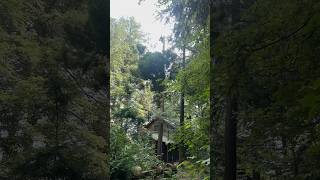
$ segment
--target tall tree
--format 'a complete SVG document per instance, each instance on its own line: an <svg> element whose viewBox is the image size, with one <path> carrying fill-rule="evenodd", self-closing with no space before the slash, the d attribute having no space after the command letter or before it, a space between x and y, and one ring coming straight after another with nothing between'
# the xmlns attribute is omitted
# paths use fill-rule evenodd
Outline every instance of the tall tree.
<svg viewBox="0 0 320 180"><path fill-rule="evenodd" d="M221 2L218 0L211 0L209 5L210 7L210 178L211 180L215 180L216 178L216 155L215 151L216 147L216 139L217 141L216 135L216 131L217 117L216 119L217 111L217 101L215 89L214 76L214 69L217 62L217 58L215 53L214 52L215 45L214 45L219 34L220 29L221 29L218 23L220 18L216 15L220 13L218 13L218 10L222 11L221 6Z"/></svg>
<svg viewBox="0 0 320 180"><path fill-rule="evenodd" d="M1 9L6 13L0 15L1 19L0 31L2 40L1 47L11 47L7 49L1 48L1 55L4 59L0 69L1 77L0 107L1 111L1 132L9 134L1 137L0 149L2 154L0 176L7 179L24 178L69 178L79 179L84 178L105 179L108 175L106 141L107 132L103 137L96 126L102 121L106 122L105 109L106 105L105 101L107 92L105 85L107 81L105 62L100 58L107 48L107 35L108 15L92 15L88 7L99 2L79 1L32 1L24 2L12 0L0 2ZM102 9L102 14L108 12L106 2L101 1L99 5ZM94 25L98 18L105 20L99 28ZM93 12L100 14L100 10Z"/></svg>
<svg viewBox="0 0 320 180"><path fill-rule="evenodd" d="M182 82L180 96L180 127L183 128L185 123L184 120L185 122L185 86L184 79ZM182 162L185 160L185 150L184 145L182 142L179 146L179 161ZM183 47L182 52L183 55L182 60L182 69L180 70L184 71L185 70L186 58L186 51L185 47Z"/></svg>
<svg viewBox="0 0 320 180"><path fill-rule="evenodd" d="M102 89L106 95L106 99L104 103L105 105L105 109L103 113L104 114L101 120L99 127L99 135L105 139L106 145L104 151L106 154L107 158L106 162L107 166L105 167L107 171L106 177L102 179L109 180L111 176L110 173L110 101L110 68L111 64L110 63L110 52L109 48L110 36L110 28L108 28L110 24L110 2L106 0L90 0L89 5L89 22L91 26L93 39L95 40L96 50L97 56L100 61L98 64L99 72L98 72L101 77L101 81Z"/></svg>
<svg viewBox="0 0 320 180"><path fill-rule="evenodd" d="M225 170L225 180L237 180L237 150L236 152L237 146L237 127L238 105L238 98L237 100L238 92L238 81L237 77L240 73L239 71L241 68L239 62L240 59L235 59L235 67L236 73L232 72L232 71L228 70L227 75L230 81L227 87L226 92L225 119L225 159L226 163ZM232 26L238 22L240 18L240 0L233 0L230 9L226 9L226 11L231 13L229 15L231 20L230 24Z"/></svg>

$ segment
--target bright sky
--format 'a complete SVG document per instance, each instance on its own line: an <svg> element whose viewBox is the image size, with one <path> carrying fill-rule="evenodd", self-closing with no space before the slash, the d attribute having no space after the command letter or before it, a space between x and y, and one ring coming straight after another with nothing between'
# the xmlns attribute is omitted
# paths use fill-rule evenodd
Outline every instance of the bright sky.
<svg viewBox="0 0 320 180"><path fill-rule="evenodd" d="M157 9L156 4L157 0L147 0L143 1L140 5L138 4L139 0L110 0L111 5L110 10L111 17L115 18L126 17L130 17L130 16L134 17L137 22L141 25L141 30L148 35L146 38L148 41L146 45L149 51L162 51L162 45L159 40L162 35L167 36L171 34L171 26L159 20L156 16Z"/></svg>

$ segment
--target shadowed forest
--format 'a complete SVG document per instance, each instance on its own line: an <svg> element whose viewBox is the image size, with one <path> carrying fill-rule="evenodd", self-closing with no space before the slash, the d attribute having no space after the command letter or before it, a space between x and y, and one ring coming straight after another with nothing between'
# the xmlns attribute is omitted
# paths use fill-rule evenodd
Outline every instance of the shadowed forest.
<svg viewBox="0 0 320 180"><path fill-rule="evenodd" d="M146 34L134 17L113 18L109 16L110 6L108 0L0 0L0 179L9 180L41 180L79 180L173 179L190 180L316 180L320 178L320 2L316 0L229 0L158 0L156 15L165 23L174 24L171 36L162 36L159 40L163 46L161 51L150 51ZM149 0L139 0L135 3L144 3Z"/></svg>

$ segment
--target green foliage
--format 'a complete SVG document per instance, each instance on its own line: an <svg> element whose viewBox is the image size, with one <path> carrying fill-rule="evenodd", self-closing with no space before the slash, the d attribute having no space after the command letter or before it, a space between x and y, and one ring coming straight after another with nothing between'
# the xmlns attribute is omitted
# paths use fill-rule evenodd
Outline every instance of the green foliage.
<svg viewBox="0 0 320 180"><path fill-rule="evenodd" d="M139 72L141 77L146 80L151 80L152 84L152 90L156 91L157 92L162 92L164 89L162 83L165 78L165 74L164 67L169 65L174 59L174 54L169 54L169 52L165 54L158 52L153 52L155 53L147 52L140 60L138 66Z"/></svg>
<svg viewBox="0 0 320 180"><path fill-rule="evenodd" d="M182 127L176 137L178 142L184 142L188 150L192 154L193 143L183 139L192 139L196 136L202 137L199 132L205 133L209 129L199 131L195 130L200 121L194 121L198 117L207 118L209 90L209 82L213 85L214 105L211 110L214 115L215 144L212 156L216 157L216 162L211 162L215 167L217 176L222 178L224 163L224 147L229 145L223 143L225 112L226 114L225 100L226 96L235 96L238 103L236 115L237 119L237 146L238 168L244 169L248 175L253 175L253 171L257 172L263 178L302 179L315 179L319 177L317 163L309 158L317 158L318 154L319 98L319 64L318 60L319 34L319 2L314 0L301 2L297 0L287 1L241 1L240 21L230 25L230 17L237 8L223 2L213 4L214 25L212 30L219 30L218 37L213 33L214 49L210 50L215 57L215 64L211 71L213 77L209 77L209 57L208 45L205 45L208 19L209 14L203 6L209 7L208 3L191 1L180 1L162 0L158 2L161 7L160 13L168 20L175 19L175 40L177 47L186 47L192 54L186 69L179 72L176 79L167 83L169 87L168 91L178 92L182 90L186 93L186 111L187 117L191 114L191 120L187 119L186 126L187 132ZM204 113L193 113L202 108ZM193 36L188 36L189 32Z"/></svg>
<svg viewBox="0 0 320 180"><path fill-rule="evenodd" d="M209 70L210 65L209 48L208 38L204 39L202 44L198 45L198 53L192 54L189 60L188 64L184 70L180 70L176 78L177 82L175 82L176 86L180 86L180 90L183 90L188 95L187 97L190 101L190 103L200 103L198 102L204 103L208 102L209 98L209 74L210 68Z"/></svg>
<svg viewBox="0 0 320 180"><path fill-rule="evenodd" d="M208 125L204 124L205 118L201 118L203 119L192 119L192 120L185 123L184 126L179 128L176 132L174 138L175 142L179 144L183 144L187 148L189 156L199 160L200 159L204 159L209 157L209 146L208 144L209 140L207 134L205 134Z"/></svg>
<svg viewBox="0 0 320 180"><path fill-rule="evenodd" d="M158 0L158 4L160 7L159 14L166 22L170 22L170 21L174 22L174 41L176 42L176 46L180 48L187 45L193 47L194 44L199 43L199 41L203 40L203 37L198 36L201 31L206 37L207 32L203 31L205 26L207 28L209 14L209 10L208 1L204 0L197 1L191 0L180 0L176 1L172 0ZM196 37L192 35L197 34Z"/></svg>
<svg viewBox="0 0 320 180"><path fill-rule="evenodd" d="M191 178L194 179L198 179L209 180L208 164L207 161L209 160L201 160L195 161L191 159L189 160L191 161L184 161L178 165L178 174L176 175L177 179L187 179Z"/></svg>
<svg viewBox="0 0 320 180"><path fill-rule="evenodd" d="M320 64L315 60L317 55L315 47L319 46L318 40L319 32L315 25L319 15L314 13L318 11L319 3L315 1L298 2L294 0L279 3L275 5L276 1L255 1L242 11L241 20L243 24L225 27L216 41L215 51L219 62L215 66L214 78L217 98L235 93L239 104L237 113L238 131L238 152L239 166L251 174L252 169L258 171L263 178L274 177L288 179L300 179L317 177L316 171L310 171L312 163L307 160L309 150L318 136L315 132L318 125L319 113L319 99L316 85L319 74L319 70L315 67ZM217 127L218 132L223 137L223 120L220 116L216 116L221 125ZM223 106L219 106L217 115L225 111ZM222 148L217 147L217 152L222 152ZM219 161L217 166L224 166Z"/></svg>
<svg viewBox="0 0 320 180"><path fill-rule="evenodd" d="M151 115L153 104L153 97L154 93L151 89L151 85L149 81L140 78L138 66L140 57L145 55L146 46L142 45L143 40L139 24L137 24L133 18L111 19L111 37L110 41L111 45L111 97L112 109L111 114L113 123L111 129L111 179L128 179L132 178L132 173L131 169L135 166L139 166L144 170L150 170L151 167L161 163L154 154L154 150L150 142L150 135L142 133L142 126Z"/></svg>
<svg viewBox="0 0 320 180"><path fill-rule="evenodd" d="M8 0L0 2L1 13L0 18L1 57L0 68L0 130L1 134L0 141L1 166L0 175L1 179L47 178L86 179L104 179L107 175L107 156L105 152L106 141L102 137L98 127L102 120L101 115L105 108L100 104L105 99L97 94L104 95L103 84L98 77L106 72L101 73L100 52L95 44L97 39L91 34L97 34L94 23L97 19L88 8L88 1L46 1L38 0L22 1ZM100 35L106 33L99 31ZM95 12L100 14L100 9ZM98 97L93 101L92 97Z"/></svg>
<svg viewBox="0 0 320 180"><path fill-rule="evenodd" d="M142 33L140 32L139 25L135 22L133 18L124 19L123 17L119 19L111 19L110 40L110 45L111 67L110 71L111 75L111 93L112 97L111 101L113 109L118 109L122 106L126 104L130 101L131 94L133 93L135 88L137 88L138 84L142 83L140 79L139 79L134 75L137 70L137 65L139 54L137 47L138 44L141 44L142 38Z"/></svg>
<svg viewBox="0 0 320 180"><path fill-rule="evenodd" d="M148 170L152 167L161 163L153 154L154 150L152 146L148 142L150 142L149 135L145 135L138 138L136 138L140 141L131 141L127 135L121 127L115 125L110 129L112 129L111 133L111 153L112 151L111 167L112 179L128 179L132 176L131 171L132 167L136 166L140 166L144 170Z"/></svg>

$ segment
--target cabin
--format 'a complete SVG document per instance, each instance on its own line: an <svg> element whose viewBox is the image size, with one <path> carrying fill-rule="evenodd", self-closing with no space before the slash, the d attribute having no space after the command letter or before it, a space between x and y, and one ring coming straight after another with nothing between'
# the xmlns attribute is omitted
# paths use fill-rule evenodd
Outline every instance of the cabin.
<svg viewBox="0 0 320 180"><path fill-rule="evenodd" d="M178 162L179 160L179 154L177 148L174 148L173 143L174 143L173 138L173 134L176 128L177 127L173 124L164 119L158 117L154 117L150 122L143 126L150 132L154 146L155 150L155 154L163 161L167 163L171 163Z"/></svg>

